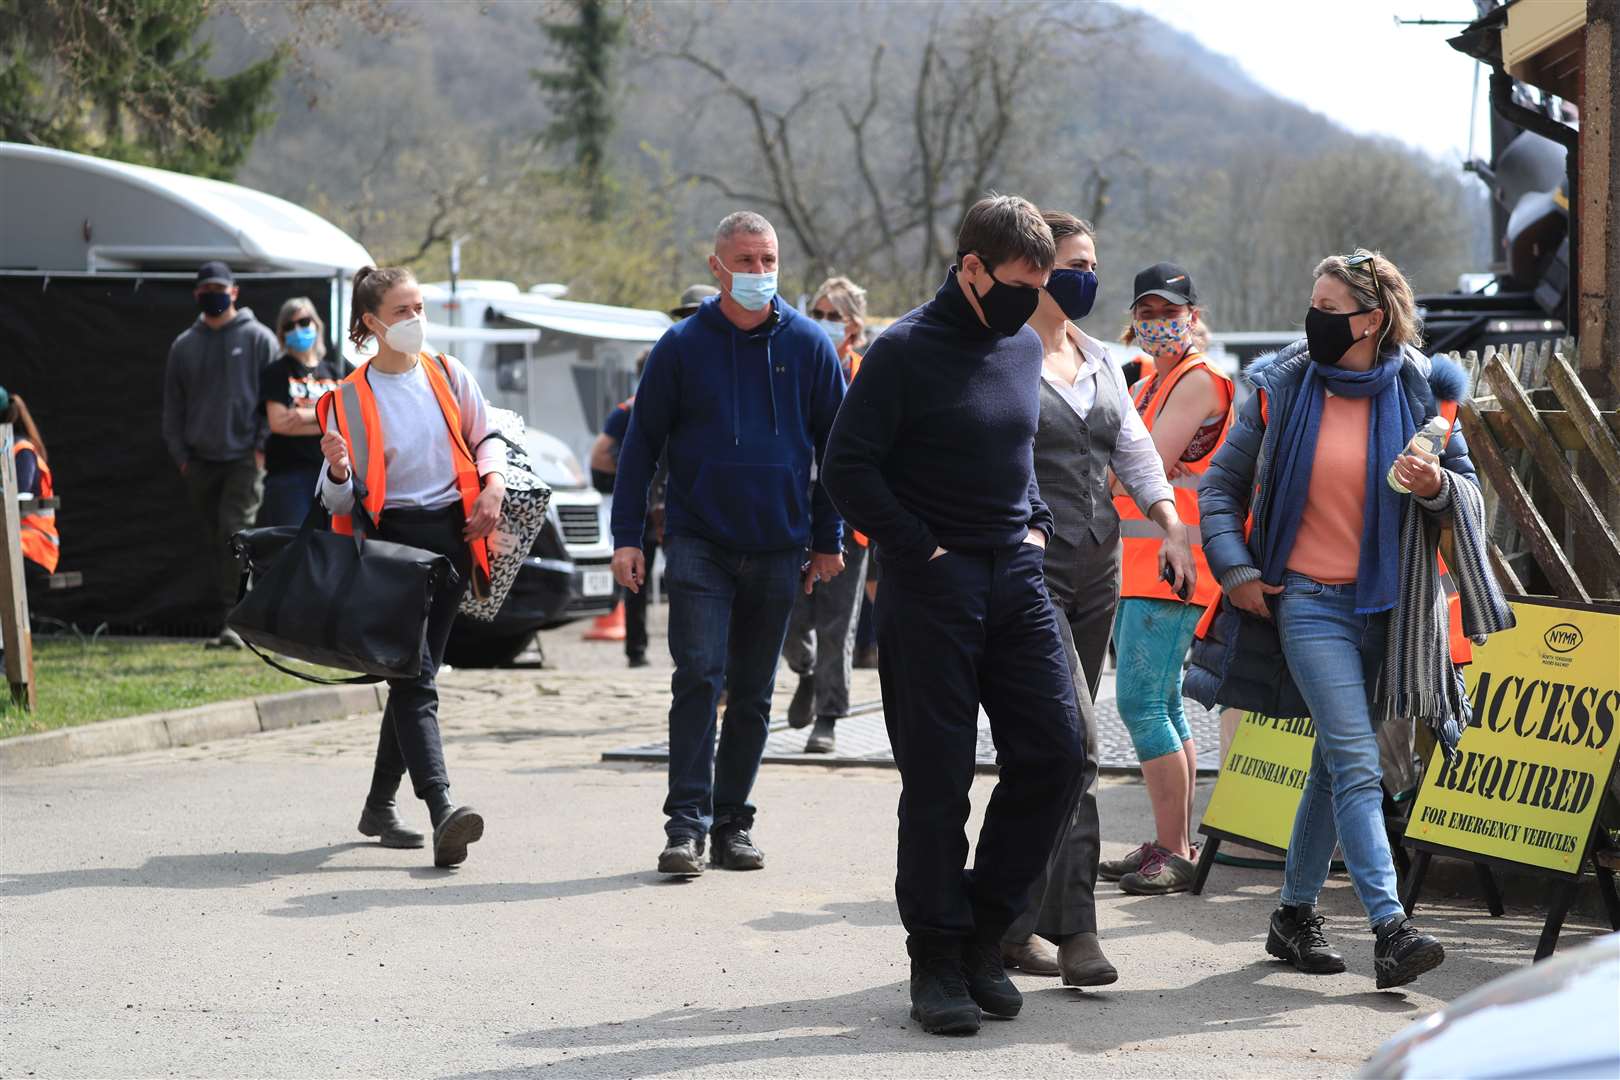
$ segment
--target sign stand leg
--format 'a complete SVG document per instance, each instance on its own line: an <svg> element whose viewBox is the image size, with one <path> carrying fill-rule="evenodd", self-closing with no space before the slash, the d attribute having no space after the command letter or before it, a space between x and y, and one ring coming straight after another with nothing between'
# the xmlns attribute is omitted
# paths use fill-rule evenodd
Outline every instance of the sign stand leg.
<svg viewBox="0 0 1620 1080"><path fill-rule="evenodd" d="M1535 953L1534 960L1539 961L1545 959L1553 954L1564 922L1572 905L1577 889L1576 881L1560 881L1555 885L1548 914Z"/></svg>
<svg viewBox="0 0 1620 1080"><path fill-rule="evenodd" d="M1501 917L1504 913L1503 901L1490 867L1483 863L1474 863L1474 870L1482 893L1486 900L1490 914L1494 917Z"/></svg>
<svg viewBox="0 0 1620 1080"><path fill-rule="evenodd" d="M1406 895L1401 898L1407 917L1412 915L1432 858L1429 852L1420 849L1414 857L1409 874L1406 877Z"/></svg>
<svg viewBox="0 0 1620 1080"><path fill-rule="evenodd" d="M1215 861L1215 857L1221 842L1220 837L1206 835L1205 842L1197 864L1195 876L1190 889L1191 894L1200 895Z"/></svg>

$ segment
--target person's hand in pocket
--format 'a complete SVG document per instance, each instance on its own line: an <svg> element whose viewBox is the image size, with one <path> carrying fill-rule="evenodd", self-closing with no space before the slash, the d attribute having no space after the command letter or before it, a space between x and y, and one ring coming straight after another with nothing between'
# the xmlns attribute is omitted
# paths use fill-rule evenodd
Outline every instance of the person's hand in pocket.
<svg viewBox="0 0 1620 1080"><path fill-rule="evenodd" d="M1266 601L1267 596L1279 594L1284 591L1282 586L1269 585L1257 578L1236 587L1228 594L1234 605L1245 612L1268 620L1273 617Z"/></svg>

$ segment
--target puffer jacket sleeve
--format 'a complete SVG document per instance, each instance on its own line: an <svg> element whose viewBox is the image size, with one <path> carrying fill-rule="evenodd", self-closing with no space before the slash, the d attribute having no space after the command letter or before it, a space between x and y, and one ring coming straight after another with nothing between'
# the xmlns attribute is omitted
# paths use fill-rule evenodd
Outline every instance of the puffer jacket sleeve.
<svg viewBox="0 0 1620 1080"><path fill-rule="evenodd" d="M1440 463L1445 473L1441 490L1431 499L1414 496L1419 505L1432 514L1442 516L1450 510L1452 498L1451 485L1460 477L1474 483L1477 487L1479 483L1475 467L1470 455L1459 418L1454 424L1450 437L1442 453Z"/></svg>
<svg viewBox="0 0 1620 1080"><path fill-rule="evenodd" d="M1261 391L1256 391L1245 402L1228 437L1217 451L1198 488L1198 497L1202 546L1215 578L1228 588L1234 579L1251 579L1259 576L1245 538L1244 531L1254 487L1258 456L1262 445L1264 425L1261 413ZM1239 570L1251 570L1248 575L1232 573Z"/></svg>

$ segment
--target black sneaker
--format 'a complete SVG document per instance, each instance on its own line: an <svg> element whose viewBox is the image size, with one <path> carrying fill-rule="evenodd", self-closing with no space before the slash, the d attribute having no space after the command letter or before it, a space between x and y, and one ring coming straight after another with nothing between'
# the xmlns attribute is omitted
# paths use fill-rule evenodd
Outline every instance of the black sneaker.
<svg viewBox="0 0 1620 1080"><path fill-rule="evenodd" d="M1270 955L1288 962L1299 971L1310 974L1336 974L1346 970L1344 957L1329 947L1323 930L1324 918L1308 905L1291 906L1282 905L1271 916L1266 949Z"/></svg>
<svg viewBox="0 0 1620 1080"><path fill-rule="evenodd" d="M657 869L659 873L676 876L693 877L700 875L704 872L702 839L690 837L671 837L658 858Z"/></svg>
<svg viewBox="0 0 1620 1080"><path fill-rule="evenodd" d="M452 810L434 829L434 864L439 867L449 867L458 865L465 861L468 855L468 846L482 838L484 831L484 820L478 812L468 806L459 806Z"/></svg>
<svg viewBox="0 0 1620 1080"><path fill-rule="evenodd" d="M1444 948L1437 939L1421 932L1405 916L1395 916L1376 928L1375 960L1376 986L1380 990L1410 983L1420 975L1439 966L1444 960Z"/></svg>
<svg viewBox="0 0 1620 1080"><path fill-rule="evenodd" d="M953 938L908 938L907 949L911 957L911 1017L920 1023L926 1032L936 1034L969 1035L978 1033L982 1022L981 1008L970 995L963 971L961 945Z"/></svg>
<svg viewBox="0 0 1620 1080"><path fill-rule="evenodd" d="M712 835L711 865L728 870L756 870L764 867L764 855L753 843L747 829L737 826L730 826L716 830Z"/></svg>
<svg viewBox="0 0 1620 1080"><path fill-rule="evenodd" d="M962 947L961 960L969 994L983 1012L1006 1018L1015 1017L1020 1011L1023 1001L1021 993L1007 976L999 942L986 943L968 942Z"/></svg>
<svg viewBox="0 0 1620 1080"><path fill-rule="evenodd" d="M627 662L629 669L642 668L650 665L645 653L634 653L627 656Z"/></svg>
<svg viewBox="0 0 1620 1080"><path fill-rule="evenodd" d="M811 674L799 675L798 683L788 709L787 717L790 728L801 729L810 725L813 719L812 712L814 704L814 676Z"/></svg>

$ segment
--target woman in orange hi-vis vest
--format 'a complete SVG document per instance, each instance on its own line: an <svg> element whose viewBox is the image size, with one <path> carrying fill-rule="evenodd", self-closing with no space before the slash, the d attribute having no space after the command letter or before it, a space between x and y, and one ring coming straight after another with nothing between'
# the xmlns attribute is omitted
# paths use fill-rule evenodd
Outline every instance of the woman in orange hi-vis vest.
<svg viewBox="0 0 1620 1080"><path fill-rule="evenodd" d="M0 387L0 421L12 424L15 430L11 449L19 491L33 496L35 500L46 500L54 497L54 483L43 440L24 400ZM26 586L42 588L59 565L60 543L54 507L24 506L20 522L20 536Z"/></svg>
<svg viewBox="0 0 1620 1080"><path fill-rule="evenodd" d="M1185 268L1160 262L1136 275L1131 324L1124 337L1150 355L1132 396L1172 479L1178 515L1189 531L1197 575L1193 588L1178 593L1160 575L1158 553L1163 534L1128 496L1115 492L1123 545L1120 599L1115 619L1118 707L1137 753L1154 812L1155 836L1124 858L1102 863L1098 874L1136 895L1155 895L1189 889L1195 871L1190 833L1197 764L1196 748L1182 707L1182 664L1203 608L1219 594L1198 541L1196 484L1231 425L1233 381L1209 363L1200 350L1202 317L1193 283Z"/></svg>
<svg viewBox="0 0 1620 1080"><path fill-rule="evenodd" d="M453 358L425 350L422 292L410 270L364 268L356 274L349 337L359 347L376 337L378 353L318 402L324 461L320 493L337 533L358 532L446 555L456 569L433 599L420 672L415 679L390 679L372 780L358 829L389 847L422 847L425 837L402 824L394 804L398 786L408 770L416 796L427 802L433 826L434 863L452 866L466 859L468 845L483 836L484 820L473 808L452 804L437 717L436 678L451 627L466 588L487 589L489 569L487 539L499 521L504 495L502 443L489 438L485 399L470 373Z"/></svg>

